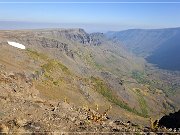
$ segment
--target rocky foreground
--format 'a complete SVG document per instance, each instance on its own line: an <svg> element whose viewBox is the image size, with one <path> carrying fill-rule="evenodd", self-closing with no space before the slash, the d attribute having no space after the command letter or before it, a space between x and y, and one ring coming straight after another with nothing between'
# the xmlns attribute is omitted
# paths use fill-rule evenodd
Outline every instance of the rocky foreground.
<svg viewBox="0 0 180 135"><path fill-rule="evenodd" d="M7 73L3 71L0 71L0 88L1 92L0 99L0 133L3 134L62 134L81 133L86 134L90 133L103 134L101 133L111 134L115 133L122 134L144 134L148 133L157 134L161 132L168 133L178 134L178 129L173 129L160 128L153 123L151 127L145 127L135 124L130 121L125 122L121 120L114 120L108 117L108 112L111 111L111 107L107 107L107 109L103 113L98 112L98 105L96 110L93 110L87 106L81 107L76 106L69 102L65 97L64 101L50 101L44 100L39 95L38 91L34 88L32 80L23 73Z"/></svg>

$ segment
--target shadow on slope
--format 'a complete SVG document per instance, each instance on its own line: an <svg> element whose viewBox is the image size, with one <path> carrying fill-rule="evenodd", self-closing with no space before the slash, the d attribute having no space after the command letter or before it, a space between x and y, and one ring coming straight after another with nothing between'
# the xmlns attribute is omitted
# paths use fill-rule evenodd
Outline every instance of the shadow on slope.
<svg viewBox="0 0 180 135"><path fill-rule="evenodd" d="M179 53L180 49L180 39L178 35L174 37L169 40L164 44L161 46L156 50L148 57L147 56L146 60L151 63L156 64L156 66L162 69L173 70L180 70L180 60L179 62L180 57Z"/></svg>
<svg viewBox="0 0 180 135"><path fill-rule="evenodd" d="M179 111L174 113L170 113L169 115L166 115L161 118L159 122L159 126L164 126L168 128L174 128L172 129L176 128L180 128L180 109Z"/></svg>

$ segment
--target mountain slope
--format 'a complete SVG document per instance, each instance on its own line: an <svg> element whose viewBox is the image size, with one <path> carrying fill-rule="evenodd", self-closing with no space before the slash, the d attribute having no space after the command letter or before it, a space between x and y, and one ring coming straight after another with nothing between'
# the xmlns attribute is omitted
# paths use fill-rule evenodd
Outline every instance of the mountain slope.
<svg viewBox="0 0 180 135"><path fill-rule="evenodd" d="M175 70L180 70L180 65L179 60L178 60L180 56L178 52L179 51L180 41L179 36L180 38L180 28L168 28L166 29L151 29L147 30L143 29L136 29L128 30L117 32L108 32L106 35L110 38L117 42L119 42L123 43L126 48L131 51L140 56L147 58L147 61L157 65L159 67L164 69Z"/></svg>
<svg viewBox="0 0 180 135"><path fill-rule="evenodd" d="M38 30L16 31L1 31L0 34L1 47L0 52L0 61L2 69L8 74L12 73L17 74L22 74L33 82L32 87L39 93L39 97L45 100L50 100L57 101L65 99L78 106L87 106L90 108L95 108L98 103L100 110L99 111L107 110L107 106L111 105L113 110L108 113L113 118L119 118L125 120L132 120L138 123L148 124L147 117L155 115L161 116L164 113L172 111L178 106L177 101L167 97L163 90L161 90L162 84L166 87L167 82L159 80L158 76L156 78L158 83L154 85L152 80L148 80L147 74L138 74L145 71L144 60L126 51L120 46L110 41L101 33L88 34L82 29L59 29L55 30ZM20 43L26 46L27 50L20 50L7 45L7 41L12 41ZM148 82L151 87L141 83L142 78L144 82ZM12 97L14 93L9 93Z"/></svg>
<svg viewBox="0 0 180 135"><path fill-rule="evenodd" d="M28 134L32 135L37 134L49 134L74 133L79 133L77 134L86 133L94 133L99 134L106 133L111 134L123 132L139 132L144 133L151 132L168 132L168 129L159 128L155 129L142 126L130 121L126 122L119 119L114 120L109 117L109 111L111 111L111 106L101 112L98 107L94 110L85 106L83 107L75 105L67 100L62 101L58 100L48 100L41 97L37 89L33 87L33 81L23 73L9 73L5 72L3 67L0 72L0 87L1 91L0 100L0 134ZM166 124L165 120L162 124Z"/></svg>
<svg viewBox="0 0 180 135"><path fill-rule="evenodd" d="M180 71L180 60L179 62L180 57L179 53L180 49L180 34L179 34L177 35L176 35L167 41L161 46L154 51L153 54L148 57L147 56L147 61L151 63L157 64L159 68L166 69L174 71Z"/></svg>

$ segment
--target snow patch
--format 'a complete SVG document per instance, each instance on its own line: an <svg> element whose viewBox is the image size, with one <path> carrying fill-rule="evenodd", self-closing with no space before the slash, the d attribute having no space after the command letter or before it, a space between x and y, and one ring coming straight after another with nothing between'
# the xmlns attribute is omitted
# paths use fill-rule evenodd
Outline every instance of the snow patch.
<svg viewBox="0 0 180 135"><path fill-rule="evenodd" d="M15 42L7 41L8 44L14 47L16 47L21 49L25 49L25 46L19 43Z"/></svg>

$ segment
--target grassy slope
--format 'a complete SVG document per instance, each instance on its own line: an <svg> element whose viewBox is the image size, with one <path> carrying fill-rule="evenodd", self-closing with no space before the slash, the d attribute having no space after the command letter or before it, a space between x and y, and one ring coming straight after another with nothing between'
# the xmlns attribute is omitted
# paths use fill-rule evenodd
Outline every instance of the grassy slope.
<svg viewBox="0 0 180 135"><path fill-rule="evenodd" d="M147 112L147 111L144 105L146 104L144 99L142 98L138 98L139 103L140 101L140 107L141 105L142 112L140 112L134 108L132 110L132 108L128 106L128 104L119 99L113 91L109 88L108 87L103 80L99 79L100 78L91 77L91 79L94 85L96 90L105 97L111 102L120 107L128 111L136 114L143 117L148 117ZM141 96L142 95L138 96L141 97ZM142 99L144 100L141 100Z"/></svg>
<svg viewBox="0 0 180 135"><path fill-rule="evenodd" d="M135 114L144 117L148 117L142 112L140 112L128 106L128 104L119 99L116 95L106 84L102 79L96 77L86 78L77 78L77 76L74 76L74 74L70 72L68 68L58 61L53 59L48 58L46 55L37 52L29 49L28 52L29 56L30 56L34 59L43 63L41 67L45 72L44 73L41 79L41 83L38 82L36 87L46 96L50 98L61 98L61 99L67 96L69 98L78 96L79 90L78 86L74 83L74 88L72 88L73 84L72 85L73 80L76 80L81 79L84 83L91 82L90 85L93 85L93 89L94 89L100 94L104 96L107 100L116 105L130 112L135 113ZM73 96L69 96L73 93L76 94ZM81 102L83 101L84 100L82 97ZM83 95L79 95L80 98Z"/></svg>

